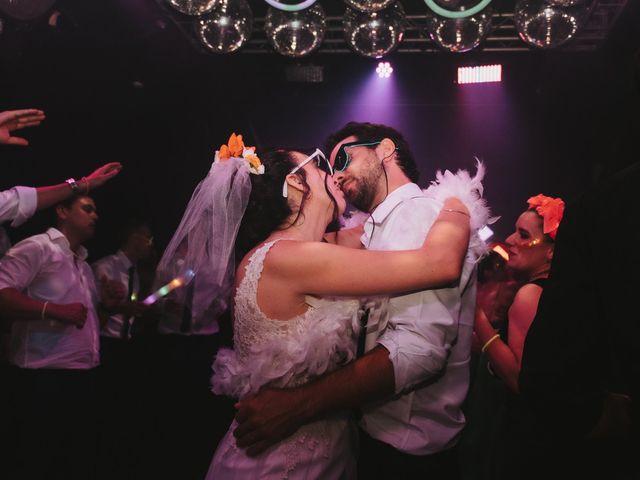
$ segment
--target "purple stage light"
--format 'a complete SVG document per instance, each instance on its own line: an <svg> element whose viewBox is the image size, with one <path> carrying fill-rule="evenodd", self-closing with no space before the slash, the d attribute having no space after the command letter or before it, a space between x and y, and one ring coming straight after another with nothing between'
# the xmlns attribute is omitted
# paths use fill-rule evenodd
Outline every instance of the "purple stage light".
<svg viewBox="0 0 640 480"><path fill-rule="evenodd" d="M393 72L393 68L391 66L389 62L380 62L376 68L376 72L380 78L389 78Z"/></svg>
<svg viewBox="0 0 640 480"><path fill-rule="evenodd" d="M488 83L491 82L501 82L502 78L502 66L498 64L496 65L492 65L469 67L458 67L458 84Z"/></svg>

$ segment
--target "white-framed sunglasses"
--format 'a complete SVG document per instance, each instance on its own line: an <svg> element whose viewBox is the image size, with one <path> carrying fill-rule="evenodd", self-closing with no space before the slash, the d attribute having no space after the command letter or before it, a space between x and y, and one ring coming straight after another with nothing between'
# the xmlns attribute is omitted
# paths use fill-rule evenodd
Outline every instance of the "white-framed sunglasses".
<svg viewBox="0 0 640 480"><path fill-rule="evenodd" d="M317 158L316 162L318 167L332 177L334 172L331 165L322 151L317 147L316 150L312 154L307 157L289 172L287 175L295 174L297 172L314 159ZM285 177L283 185L282 196L286 198L288 197L288 185Z"/></svg>

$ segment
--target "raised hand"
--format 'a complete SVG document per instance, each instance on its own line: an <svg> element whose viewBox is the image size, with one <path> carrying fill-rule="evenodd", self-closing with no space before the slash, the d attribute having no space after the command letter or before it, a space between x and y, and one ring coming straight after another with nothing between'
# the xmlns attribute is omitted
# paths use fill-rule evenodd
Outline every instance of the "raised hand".
<svg viewBox="0 0 640 480"><path fill-rule="evenodd" d="M87 182L88 189L91 190L100 186L115 176L121 171L122 167L121 163L117 162L112 162L104 165L100 167L93 172L88 176L83 179ZM82 187L82 180L80 184Z"/></svg>
<svg viewBox="0 0 640 480"><path fill-rule="evenodd" d="M17 137L11 135L13 131L28 127L39 125L45 117L44 112L36 109L27 109L23 110L17 110L0 112L0 144L5 144L23 146L27 146L28 142L25 138Z"/></svg>

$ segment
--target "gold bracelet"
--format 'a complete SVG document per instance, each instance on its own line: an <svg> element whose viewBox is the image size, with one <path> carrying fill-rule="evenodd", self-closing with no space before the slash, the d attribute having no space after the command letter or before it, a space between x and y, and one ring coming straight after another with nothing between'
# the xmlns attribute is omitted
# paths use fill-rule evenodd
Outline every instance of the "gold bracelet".
<svg viewBox="0 0 640 480"><path fill-rule="evenodd" d="M470 217L470 214L466 212L459 210L454 209L450 209L444 208L446 209L442 209L442 211L452 212L453 213L457 213Z"/></svg>
<svg viewBox="0 0 640 480"><path fill-rule="evenodd" d="M480 351L484 353L487 349L496 339L500 338L500 334L496 334L488 340L483 346Z"/></svg>
<svg viewBox="0 0 640 480"><path fill-rule="evenodd" d="M85 193L83 194L88 195L90 191L89 185L89 182L87 178L86 177L82 177L80 181L80 183L85 182Z"/></svg>

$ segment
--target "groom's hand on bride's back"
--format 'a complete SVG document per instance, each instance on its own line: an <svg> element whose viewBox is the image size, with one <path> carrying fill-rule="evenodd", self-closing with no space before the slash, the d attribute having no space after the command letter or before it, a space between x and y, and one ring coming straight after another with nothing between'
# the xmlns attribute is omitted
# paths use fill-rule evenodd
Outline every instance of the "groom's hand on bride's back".
<svg viewBox="0 0 640 480"><path fill-rule="evenodd" d="M265 388L256 394L244 397L235 405L237 412L235 417L238 425L234 433L238 447L246 449L247 455L254 456L259 454L276 443L290 436L302 425L306 422L306 417L303 396L298 389L281 389Z"/></svg>

